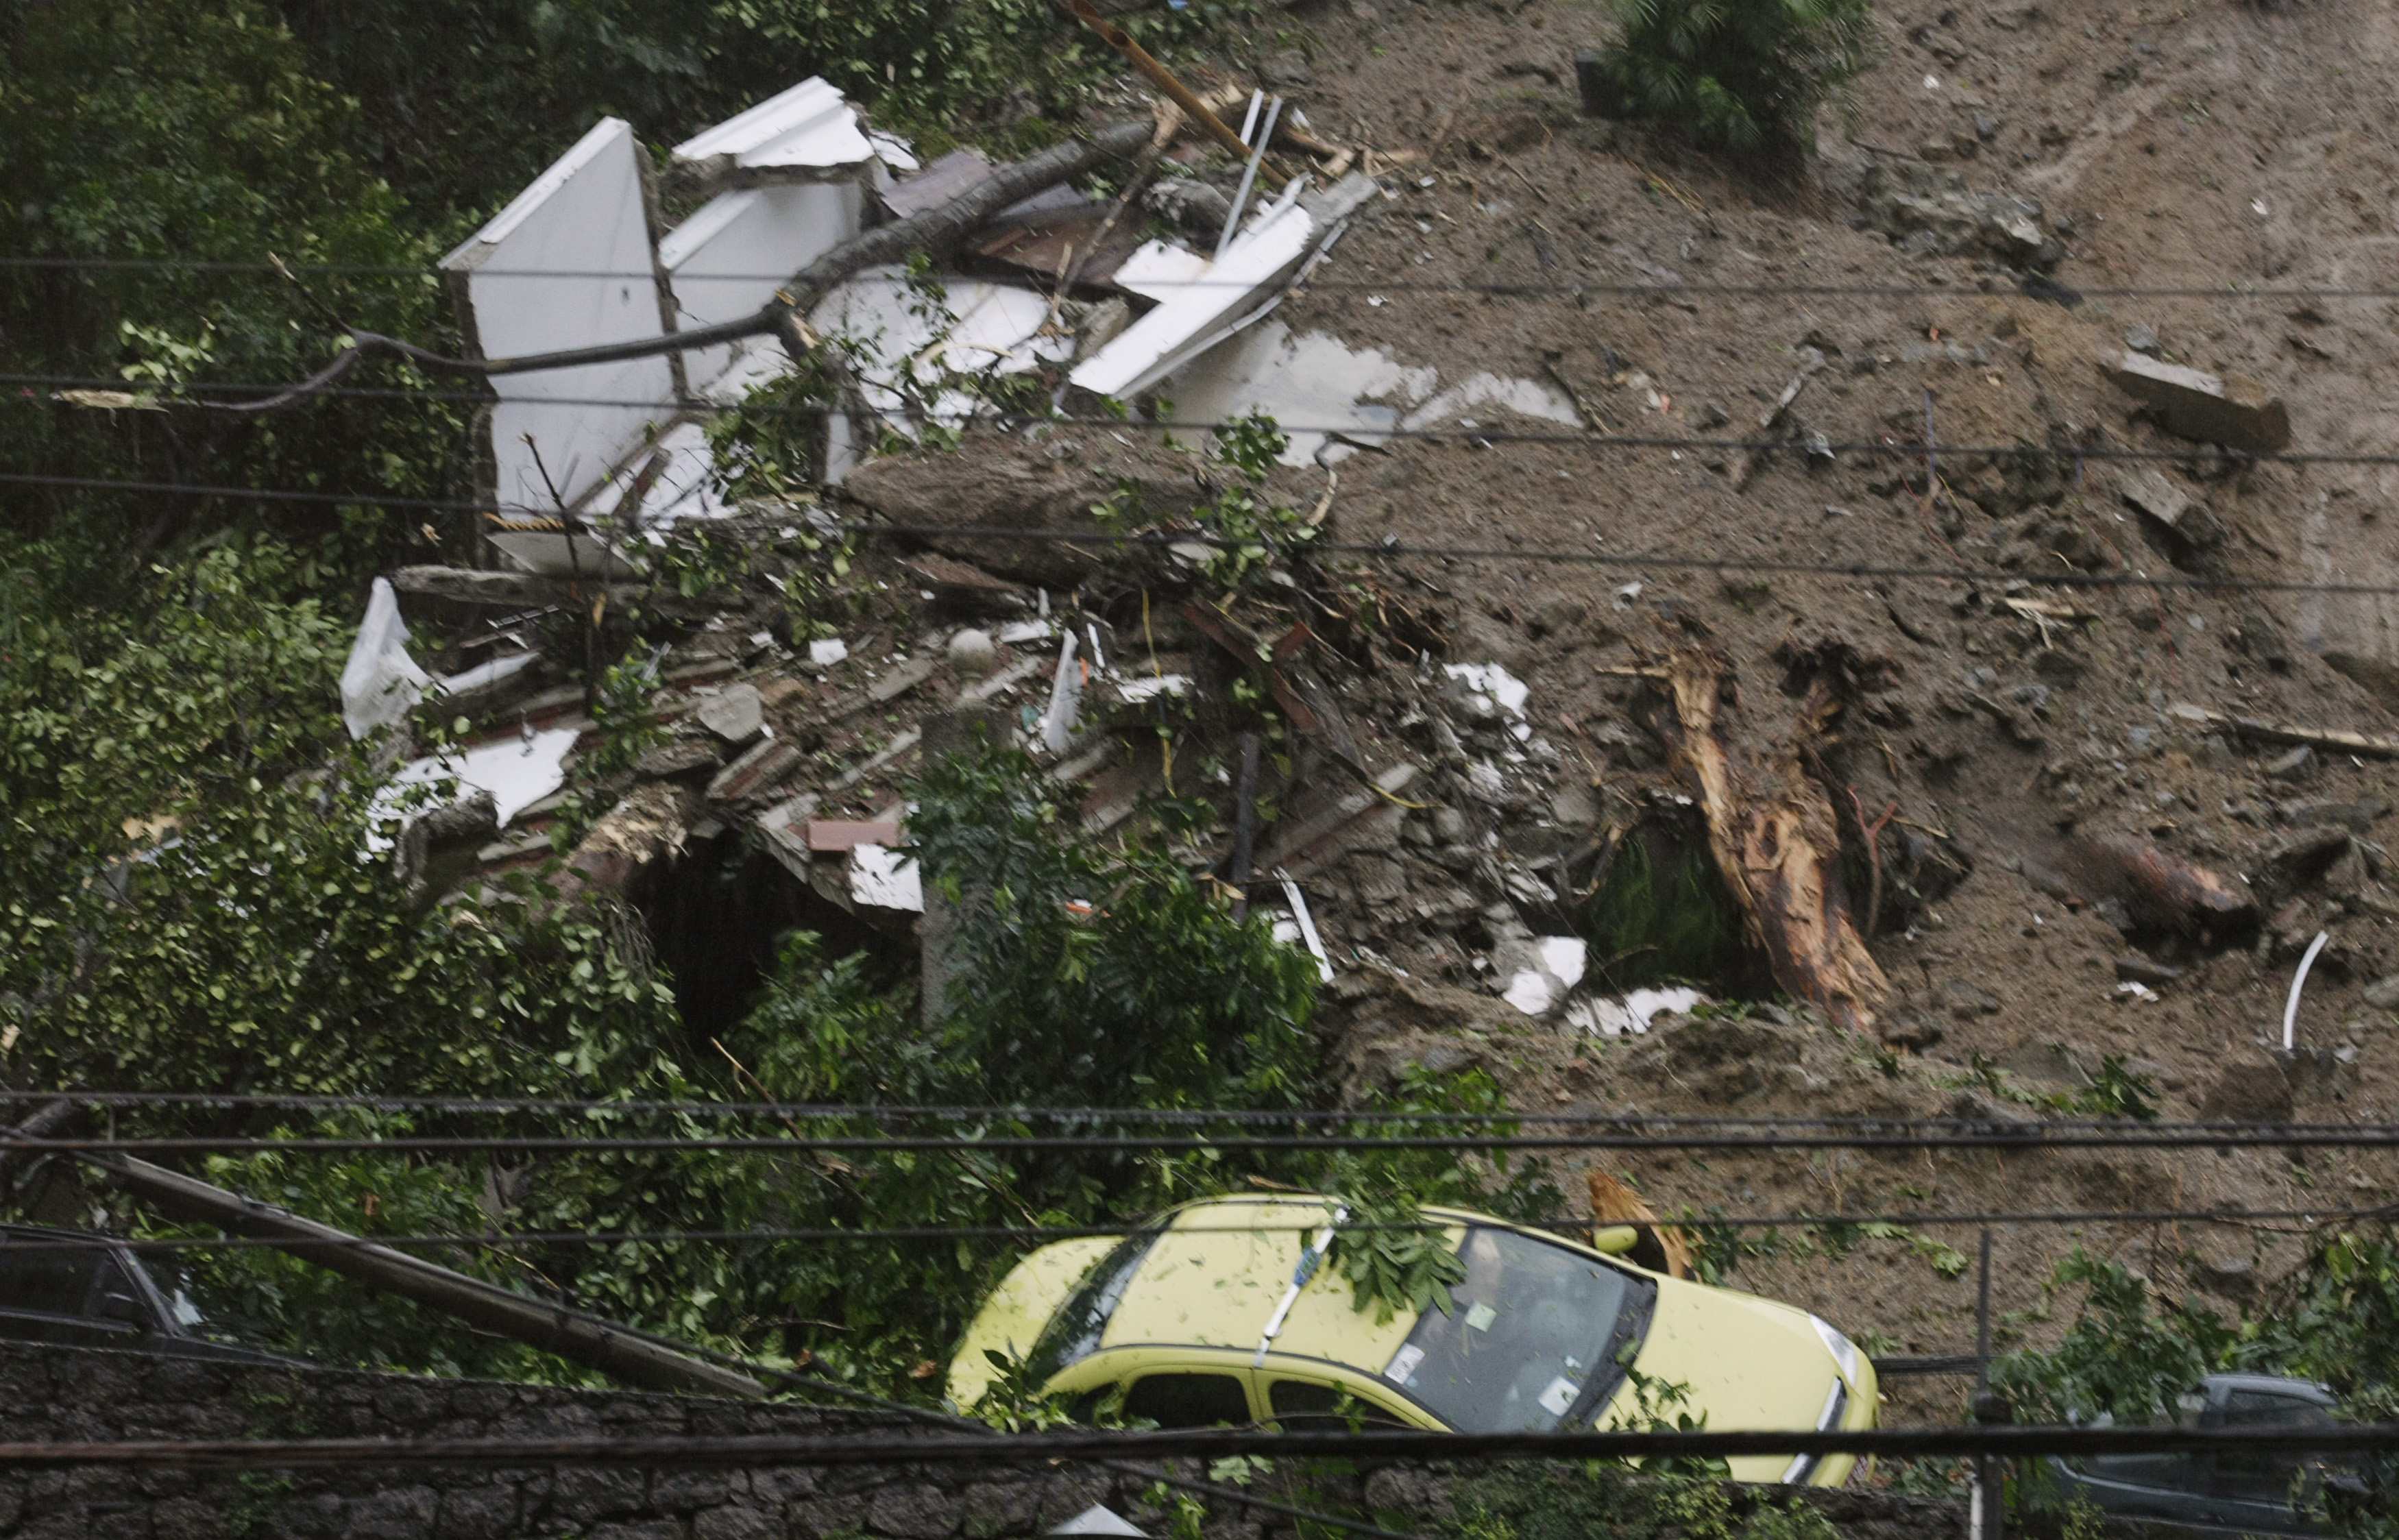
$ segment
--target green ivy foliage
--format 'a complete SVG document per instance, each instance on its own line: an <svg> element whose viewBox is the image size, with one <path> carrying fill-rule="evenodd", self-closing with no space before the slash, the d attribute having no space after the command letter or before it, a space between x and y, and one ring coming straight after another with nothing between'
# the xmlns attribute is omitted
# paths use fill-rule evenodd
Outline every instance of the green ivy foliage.
<svg viewBox="0 0 2399 1540"><path fill-rule="evenodd" d="M2055 1348L2007 1354L1993 1366L1992 1384L2009 1399L2017 1421L2061 1423L2107 1414L2125 1423L2170 1420L2175 1398L2211 1372L2283 1374L2328 1385L2341 1398L2345 1414L2358 1421L2399 1421L2399 1247L2386 1228L2325 1232L2318 1237L2304 1266L2246 1318L2229 1321L2191 1298L2173 1294L2117 1262L2079 1250L2057 1266L2049 1288L2083 1290L2077 1316ZM2399 1458L2361 1459L2366 1492L2340 1503L2335 1532L2363 1540L2394 1540L2399 1524ZM2055 1495L2038 1479L2029 1487L2036 1505Z"/></svg>
<svg viewBox="0 0 2399 1540"><path fill-rule="evenodd" d="M1871 56L1872 22L1870 0L1607 0L1623 30L1621 41L1602 53L1601 67L1620 115L1663 120L1715 147L1742 152L1813 144L1816 109L1865 69Z"/></svg>

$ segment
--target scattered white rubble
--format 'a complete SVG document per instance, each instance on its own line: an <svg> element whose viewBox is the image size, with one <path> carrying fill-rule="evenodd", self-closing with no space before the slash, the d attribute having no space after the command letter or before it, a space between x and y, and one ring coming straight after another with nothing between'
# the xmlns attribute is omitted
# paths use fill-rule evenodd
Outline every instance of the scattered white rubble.
<svg viewBox="0 0 2399 1540"><path fill-rule="evenodd" d="M367 609L339 680L346 726L354 739L362 739L375 729L400 722L416 703L431 678L411 656L407 648L408 630L399 610L396 592L388 580L379 576L373 582Z"/></svg>
<svg viewBox="0 0 2399 1540"><path fill-rule="evenodd" d="M1174 408L1171 419L1219 423L1258 411L1306 431L1286 430L1285 465L1335 464L1362 446L1380 445L1396 430L1425 427L1478 406L1497 406L1537 419L1580 426L1572 403L1559 393L1535 382L1481 373L1443 391L1435 368L1407 365L1375 348L1357 348L1323 331L1294 333L1279 321L1267 320L1179 370L1165 385Z"/></svg>
<svg viewBox="0 0 2399 1540"><path fill-rule="evenodd" d="M1531 965L1512 967L1502 997L1525 1016L1544 1016L1567 996L1586 973L1588 943L1579 937L1548 936L1504 943L1501 950L1511 955L1498 966L1508 966L1510 962L1525 962Z"/></svg>
<svg viewBox="0 0 2399 1540"><path fill-rule="evenodd" d="M1142 704L1162 696L1179 696L1187 694L1192 684L1190 675L1178 674L1138 676L1124 680L1118 686L1120 699L1129 704Z"/></svg>
<svg viewBox="0 0 2399 1540"><path fill-rule="evenodd" d="M1696 990L1678 987L1666 989L1635 989L1620 999L1585 998L1569 1005L1564 1017L1567 1023L1594 1035L1636 1035L1646 1033L1651 1021L1660 1014L1689 1012L1707 998Z"/></svg>
<svg viewBox="0 0 2399 1540"><path fill-rule="evenodd" d="M493 795L496 822L504 828L518 813L557 791L565 782L565 762L579 735L573 727L561 727L515 735L442 755L417 759L401 767L374 799L369 814L373 825L406 817L402 805L410 788L450 786L450 801L462 800L479 790ZM371 828L365 845L370 854L388 849L393 840Z"/></svg>
<svg viewBox="0 0 2399 1540"><path fill-rule="evenodd" d="M1070 628L1064 636L1055 670L1050 696L1037 724L1040 744L1052 754L1064 753L1072 740L1078 725L1083 672L1077 656L1078 638Z"/></svg>
<svg viewBox="0 0 2399 1540"><path fill-rule="evenodd" d="M849 857L849 890L852 900L859 905L922 913L924 900L920 871L915 858L877 844L862 843L851 846Z"/></svg>
<svg viewBox="0 0 2399 1540"><path fill-rule="evenodd" d="M527 652L496 657L452 675L433 677L415 662L407 648L408 632L391 583L378 576L372 584L368 608L339 680L346 726L354 739L362 739L378 728L398 723L427 693L460 694L500 682L538 661L538 654Z"/></svg>
<svg viewBox="0 0 2399 1540"><path fill-rule="evenodd" d="M1300 939L1318 964L1321 981L1330 983L1335 977L1335 970L1313 921L1312 915L1297 884L1284 870L1278 868L1274 874L1283 891Z"/></svg>
<svg viewBox="0 0 2399 1540"><path fill-rule="evenodd" d="M814 667L824 669L839 664L848 657L848 649L846 642L839 639L820 639L810 642L807 651L808 661Z"/></svg>

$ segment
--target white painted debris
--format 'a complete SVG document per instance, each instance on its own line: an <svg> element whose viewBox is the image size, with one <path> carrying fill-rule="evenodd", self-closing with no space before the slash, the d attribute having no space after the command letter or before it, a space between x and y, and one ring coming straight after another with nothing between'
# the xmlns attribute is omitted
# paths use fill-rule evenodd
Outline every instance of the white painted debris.
<svg viewBox="0 0 2399 1540"><path fill-rule="evenodd" d="M1064 752L1074 736L1079 712L1082 673L1077 658L1078 639L1070 628L1064 637L1054 674L1052 692L1037 726L1040 744L1053 754Z"/></svg>
<svg viewBox="0 0 2399 1540"><path fill-rule="evenodd" d="M531 652L523 652L492 659L454 674L441 676L437 682L444 694L462 694L498 682L516 674L538 661L540 655Z"/></svg>
<svg viewBox="0 0 2399 1540"><path fill-rule="evenodd" d="M1179 244L1153 239L1135 250L1112 276L1111 281L1118 287L1159 303L1170 300L1206 276L1211 259Z"/></svg>
<svg viewBox="0 0 2399 1540"><path fill-rule="evenodd" d="M951 384L959 377L1012 375L1072 357L1074 339L1066 328L1046 332L1050 301L1031 289L974 279L944 278L940 298L913 290L903 268L884 265L864 270L831 291L811 312L810 324L827 342L838 342L850 358L863 400L896 431L913 439L918 432L917 414L952 426L971 418L982 404L978 397ZM856 442L857 428L836 414L844 444Z"/></svg>
<svg viewBox="0 0 2399 1540"><path fill-rule="evenodd" d="M2119 995L2141 1002L2154 1002L2162 997L2148 986L2133 979L2118 983L2114 992Z"/></svg>
<svg viewBox="0 0 2399 1540"><path fill-rule="evenodd" d="M407 651L408 632L390 582L378 576L372 585L368 608L340 678L345 723L354 739L363 738L376 729L400 722L427 693L460 694L495 683L535 664L539 655L527 652L497 657L449 676L429 676Z"/></svg>
<svg viewBox="0 0 2399 1540"><path fill-rule="evenodd" d="M1529 687L1498 664L1453 664L1443 666L1446 675L1488 696L1509 716L1522 719L1529 696Z"/></svg>
<svg viewBox="0 0 2399 1540"><path fill-rule="evenodd" d="M653 250L632 128L620 118L603 119L471 237L442 259L442 268L464 277L468 312L461 318L477 357L500 358L661 337L666 330L653 272ZM576 368L494 376L488 381L500 399L490 414L496 496L503 509L554 514L557 507L525 439L531 437L559 496L573 504L620 464L668 414L673 382L666 358L655 356Z"/></svg>
<svg viewBox="0 0 2399 1540"><path fill-rule="evenodd" d="M407 652L407 628L400 615L396 593L388 580L378 576L372 585L368 607L339 680L345 723L353 739L361 739L379 727L390 725L403 719L418 701L431 679Z"/></svg>
<svg viewBox="0 0 2399 1540"><path fill-rule="evenodd" d="M1335 464L1362 447L1385 443L1396 429L1426 427L1469 410L1498 408L1540 420L1580 426L1572 402L1552 388L1532 381L1479 373L1446 390L1430 366L1411 366L1374 348L1355 348L1325 332L1294 333L1279 321L1267 319L1177 371L1164 387L1173 405L1172 418L1192 422L1224 422L1255 411L1314 431L1286 431L1285 465ZM1136 280L1128 284L1121 269L1117 281L1142 292L1171 296L1191 275L1161 259L1143 267L1128 262Z"/></svg>
<svg viewBox="0 0 2399 1540"><path fill-rule="evenodd" d="M850 847L848 871L850 895L854 903L863 906L922 913L924 906L921 873L915 858L879 844L862 843Z"/></svg>
<svg viewBox="0 0 2399 1540"><path fill-rule="evenodd" d="M712 455L704 426L697 421L678 423L619 466L591 496L584 514L585 521L620 537L638 536L654 545L663 544L667 531L684 520L721 520L735 510L715 483ZM642 493L638 505L630 499L637 488Z"/></svg>
<svg viewBox="0 0 2399 1540"><path fill-rule="evenodd" d="M860 231L865 194L855 182L770 187L727 193L709 201L659 242L658 258L674 296L677 330L694 330L741 318L768 302L780 281ZM789 368L789 358L772 337L684 353L685 374L692 389L713 397L737 396Z"/></svg>
<svg viewBox="0 0 2399 1540"><path fill-rule="evenodd" d="M1123 681L1118 687L1120 698L1128 704L1142 704L1162 696L1181 696L1188 693L1192 683L1191 677L1180 673L1132 678Z"/></svg>
<svg viewBox="0 0 2399 1540"><path fill-rule="evenodd" d="M1047 620L1037 619L1012 622L1002 627L996 636L999 642L1012 645L1033 641L1045 641L1056 634L1055 627Z"/></svg>
<svg viewBox="0 0 2399 1540"><path fill-rule="evenodd" d="M1515 972L1502 997L1525 1015L1537 1016L1545 1014L1554 1001L1553 982L1538 970L1525 969Z"/></svg>
<svg viewBox="0 0 2399 1540"><path fill-rule="evenodd" d="M877 153L843 93L820 77L812 77L673 147L672 160L705 173L734 169L808 171L864 167Z"/></svg>
<svg viewBox="0 0 2399 1540"><path fill-rule="evenodd" d="M1107 398L1128 399L1151 386L1227 331L1228 324L1255 308L1267 291L1291 277L1321 236L1315 219L1295 203L1285 205L1238 236L1200 276L1204 281L1179 290L1074 370L1069 381L1075 387Z"/></svg>
<svg viewBox="0 0 2399 1540"><path fill-rule="evenodd" d="M1296 923L1301 939L1318 963L1321 981L1330 983L1335 977L1335 970L1313 922L1312 915L1297 884L1284 870L1278 868L1274 875L1283 890L1290 908L1292 919Z"/></svg>
<svg viewBox="0 0 2399 1540"><path fill-rule="evenodd" d="M559 790L565 778L564 763L579 735L574 728L557 728L505 737L442 756L422 758L405 764L375 797L370 808L371 826L403 817L401 804L412 787L449 785L450 801L461 800L478 790L493 795L497 824L504 827L520 812ZM371 830L365 844L370 854L388 849L393 841Z"/></svg>
<svg viewBox="0 0 2399 1540"><path fill-rule="evenodd" d="M1510 971L1502 998L1528 1017L1545 1015L1564 1000L1586 973L1588 946L1580 937L1551 936L1505 940L1494 964ZM1540 897L1544 901L1554 898L1543 890Z"/></svg>
<svg viewBox="0 0 2399 1540"><path fill-rule="evenodd" d="M1594 1035L1636 1035L1646 1033L1651 1021L1660 1014L1689 1012L1706 998L1696 990L1677 987L1660 990L1638 988L1620 999L1595 998L1577 1001L1565 1010L1566 1022Z"/></svg>
<svg viewBox="0 0 2399 1540"><path fill-rule="evenodd" d="M811 665L820 669L839 664L849 656L847 642L839 639L818 639L808 644L808 659Z"/></svg>
<svg viewBox="0 0 2399 1540"><path fill-rule="evenodd" d="M1095 1504L1071 1519L1065 1520L1049 1533L1052 1535L1083 1535L1133 1537L1137 1540L1145 1533L1117 1513L1102 1505Z"/></svg>

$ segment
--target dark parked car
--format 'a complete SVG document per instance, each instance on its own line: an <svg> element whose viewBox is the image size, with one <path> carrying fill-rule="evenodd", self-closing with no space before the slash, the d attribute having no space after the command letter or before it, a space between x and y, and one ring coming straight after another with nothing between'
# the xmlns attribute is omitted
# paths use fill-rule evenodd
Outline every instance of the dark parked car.
<svg viewBox="0 0 2399 1540"><path fill-rule="evenodd" d="M2249 1452L2222 1449L2215 1451L2071 1457L2050 1462L2067 1502L2083 1501L2109 1515L2146 1520L2170 1532L2270 1536L2316 1536L2335 1533L2334 1528L2311 1516L2322 1507L2325 1488L2355 1484L2355 1479L2340 1464L2297 1450L2278 1449ZM2337 1398L2322 1385L2286 1378L2219 1373L2180 1398L2176 1420L2185 1426L2330 1426L2338 1421Z"/></svg>
<svg viewBox="0 0 2399 1540"><path fill-rule="evenodd" d="M115 1237L96 1233L28 1226L0 1226L0 1339L127 1350L252 1363L285 1363L291 1360L209 1336L201 1314L182 1288L164 1286L130 1248Z"/></svg>

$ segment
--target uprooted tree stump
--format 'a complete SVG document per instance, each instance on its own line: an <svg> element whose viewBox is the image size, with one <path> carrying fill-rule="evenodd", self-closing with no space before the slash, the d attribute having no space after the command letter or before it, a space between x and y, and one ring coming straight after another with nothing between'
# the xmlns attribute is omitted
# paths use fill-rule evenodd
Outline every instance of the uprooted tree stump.
<svg viewBox="0 0 2399 1540"><path fill-rule="evenodd" d="M1687 648L1652 674L1671 696L1671 709L1660 711L1659 729L1671 753L1696 785L1713 860L1779 986L1851 1029L1868 1032L1889 993L1889 982L1868 950L1850 912L1840 876L1840 822L1827 793L1807 773L1807 757L1823 738L1842 708L1837 695L1820 682L1805 697L1793 738L1765 755L1740 751L1727 737L1720 718L1728 669L1720 656Z"/></svg>

